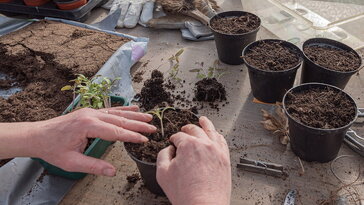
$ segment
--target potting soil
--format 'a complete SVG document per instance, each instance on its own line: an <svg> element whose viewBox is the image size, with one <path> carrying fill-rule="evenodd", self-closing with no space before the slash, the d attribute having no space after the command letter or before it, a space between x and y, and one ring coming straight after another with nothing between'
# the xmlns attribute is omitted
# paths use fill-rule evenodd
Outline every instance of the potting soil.
<svg viewBox="0 0 364 205"><path fill-rule="evenodd" d="M250 50L244 57L247 63L254 67L262 70L273 71L280 71L287 70L296 66L299 62L299 56L287 47L283 46L280 42L269 41L267 42L262 42L257 45Z"/></svg>
<svg viewBox="0 0 364 205"><path fill-rule="evenodd" d="M225 17L217 18L212 21L211 22L211 26L214 30L227 34L241 34L249 32L254 30L258 28L260 24L260 20L257 16L247 13L245 15L237 17L236 16L230 17Z"/></svg>
<svg viewBox="0 0 364 205"><path fill-rule="evenodd" d="M11 86L19 86L24 90L9 97L8 99L0 98L0 122L13 122L46 120L60 115L70 103L72 100L72 92L62 92L61 88L66 85L70 84L70 80L74 79L76 74L80 73L90 77L94 75L119 47L129 40L125 38L96 31L81 28L61 23L46 21L41 21L4 36L0 37L0 72L4 73L16 80L0 80L0 84L11 84Z"/></svg>
<svg viewBox="0 0 364 205"><path fill-rule="evenodd" d="M226 91L223 85L219 82L218 82L216 78L204 78L196 83L195 86L195 99L198 101L203 101L212 102L226 100Z"/></svg>
<svg viewBox="0 0 364 205"><path fill-rule="evenodd" d="M360 66L360 58L352 52L350 52L337 48L326 46L310 45L312 46L307 46L303 48L303 50L307 57L315 63L325 68L336 71L347 72L357 70Z"/></svg>
<svg viewBox="0 0 364 205"><path fill-rule="evenodd" d="M144 86L141 91L137 96L139 96L141 104L140 107L146 111L148 111L156 107L164 106L166 106L162 104L172 105L173 107L174 100L172 100L172 95L168 92L166 91L164 83L163 73L157 70L153 70L152 75L151 73L151 78L147 80L144 82Z"/></svg>
<svg viewBox="0 0 364 205"><path fill-rule="evenodd" d="M158 131L155 133L148 135L149 141L142 144L126 143L126 149L134 155L137 159L147 162L152 162L152 163L156 162L157 156L160 151L165 148L171 145L169 138L174 134L180 131L182 127L188 124L194 124L198 125L198 118L192 111L188 110L177 110L169 109L165 110L163 120L164 132L164 136L162 135L161 130L161 123L159 118L154 115L153 119L151 122L151 124L157 127Z"/></svg>
<svg viewBox="0 0 364 205"><path fill-rule="evenodd" d="M295 119L308 126L316 128L326 129L339 128L349 124L355 117L356 109L353 103L343 92L339 92L329 87L324 89L316 88L313 89L295 93L291 93L286 97L288 97L286 103L288 113Z"/></svg>

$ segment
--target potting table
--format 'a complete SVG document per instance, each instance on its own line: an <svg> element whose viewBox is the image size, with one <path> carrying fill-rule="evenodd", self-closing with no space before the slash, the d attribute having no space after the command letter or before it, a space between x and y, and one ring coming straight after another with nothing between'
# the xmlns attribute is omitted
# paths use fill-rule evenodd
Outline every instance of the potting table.
<svg viewBox="0 0 364 205"><path fill-rule="evenodd" d="M231 204L282 204L287 193L292 189L296 189L298 193L298 204L318 204L321 200L329 199L330 193L343 185L340 181L335 178L330 169L330 163L325 164L302 162L304 169L303 173L298 159L292 152L290 148L280 144L278 138L263 128L260 122L262 120L261 109L272 111L274 106L254 103L251 92L247 70L245 66L231 66L222 64L221 67L227 70L227 74L220 79L226 87L229 104L221 107L219 112L209 109L207 105L200 113L212 119L217 127L225 136L230 147L233 184L232 199ZM61 204L131 204L168 204L168 200L163 197L157 197L142 187L142 182L138 181L134 186L129 185L126 179L127 176L137 172L136 165L127 154L123 148L122 143L118 142L110 147L104 158L118 168L117 177L110 178L90 175L79 181L65 197ZM146 56L133 68L133 72L146 71L143 75L144 80L150 77L151 70L158 68L162 62L167 62L169 57L174 54L181 48L186 49L181 58L181 77L186 80L182 88L192 94L193 85L196 81L195 74L187 70L197 67L196 62L204 62L205 67L213 64L217 57L214 41L194 42L182 40L180 31L166 30L156 30L140 27L131 30L123 29L118 31L136 36L142 36L150 38L149 50ZM284 179L238 170L236 166L242 156L249 158L283 165L290 177ZM340 151L339 155L351 155L358 156L358 158L342 158L335 163L334 168L337 174L350 182L356 179L359 173L358 166L364 164L364 159L351 150L344 144ZM353 96L359 107L364 107L364 70L358 75L353 76L345 90ZM243 9L240 0L220 0L221 6L224 10L230 10ZM93 12L87 23L96 22L107 15L107 11L99 9ZM262 27L258 34L258 39L277 38ZM364 129L363 122L353 125L355 130L364 136ZM364 203L364 184L360 184L356 188ZM140 91L143 83L134 83L135 91ZM163 72L167 72L169 67L167 63L159 68ZM299 83L300 70L299 70L295 84ZM361 169L362 176L358 181L363 181L364 174Z"/></svg>

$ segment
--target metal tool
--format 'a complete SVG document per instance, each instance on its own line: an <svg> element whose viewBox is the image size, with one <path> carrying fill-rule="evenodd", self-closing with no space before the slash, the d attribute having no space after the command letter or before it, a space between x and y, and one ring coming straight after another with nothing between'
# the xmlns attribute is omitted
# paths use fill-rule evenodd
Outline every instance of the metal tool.
<svg viewBox="0 0 364 205"><path fill-rule="evenodd" d="M295 200L297 192L296 190L290 190L287 194L284 201L283 205L295 205Z"/></svg>
<svg viewBox="0 0 364 205"><path fill-rule="evenodd" d="M349 131L348 130L344 139L344 143L350 147L353 150L359 154L364 157L364 138L358 135L355 131L350 128ZM358 118L364 118L364 108L359 108L358 111Z"/></svg>
<svg viewBox="0 0 364 205"><path fill-rule="evenodd" d="M242 158L240 158L240 163L237 164L237 168L239 168L243 170L261 174L269 175L270 176L283 178L285 179L288 175L284 170L282 165L271 163L254 160Z"/></svg>

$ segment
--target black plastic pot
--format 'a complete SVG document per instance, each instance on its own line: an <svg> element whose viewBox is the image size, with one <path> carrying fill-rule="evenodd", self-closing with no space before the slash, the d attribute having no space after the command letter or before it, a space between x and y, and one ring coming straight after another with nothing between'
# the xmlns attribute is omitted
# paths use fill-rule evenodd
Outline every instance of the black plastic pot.
<svg viewBox="0 0 364 205"><path fill-rule="evenodd" d="M323 163L328 162L336 158L341 146L346 133L357 117L357 106L353 98L339 88L330 85L318 83L306 83L293 88L286 93L283 100L283 107L288 118L289 130L290 142L292 150L297 156L306 161L315 161ZM287 97L287 93L295 93L314 88L325 88L330 87L340 92L344 92L352 102L355 107L356 114L353 120L348 124L342 127L333 129L323 129L311 127L304 124L294 119L288 112L286 108Z"/></svg>
<svg viewBox="0 0 364 205"><path fill-rule="evenodd" d="M124 143L124 146L130 157L136 162L138 169L140 173L145 186L146 186L147 189L153 193L160 196L165 196L165 194L161 187L159 185L156 178L156 172L157 170L156 163L145 162L138 159L129 152Z"/></svg>
<svg viewBox="0 0 364 205"><path fill-rule="evenodd" d="M244 58L244 62L248 68L248 70L252 92L254 97L260 101L264 102L269 103L281 102L285 93L291 88L293 87L294 82L298 68L302 65L302 52L298 47L293 44L286 41L275 39L267 39L254 42L245 47L241 55L244 56L254 47L263 42L281 42L281 45L288 48L298 55L299 59L298 64L291 68L286 70L280 71L273 71L263 70L253 66L247 63Z"/></svg>
<svg viewBox="0 0 364 205"><path fill-rule="evenodd" d="M251 31L247 33L239 34L228 34L217 31L211 27L211 21L217 18L227 17L242 16L250 12L238 11L226 11L228 12L223 12L216 15L211 18L209 23L211 31L213 32L217 50L219 59L223 62L227 64L234 65L239 65L245 62L241 58L241 54L244 48L250 43L256 40L256 36L259 29L260 29L260 25L256 29Z"/></svg>
<svg viewBox="0 0 364 205"><path fill-rule="evenodd" d="M301 83L317 82L332 85L344 89L353 74L355 74L359 70L361 66L359 66L356 70L347 72L343 72L331 70L323 67L315 63L307 57L305 53L303 52L304 59L304 63L302 68L301 79ZM334 40L323 38L311 38L313 39L306 40L303 45L303 48L314 45L323 45L338 48L349 52L353 52L360 60L362 65L362 59L356 51L350 47L340 42Z"/></svg>

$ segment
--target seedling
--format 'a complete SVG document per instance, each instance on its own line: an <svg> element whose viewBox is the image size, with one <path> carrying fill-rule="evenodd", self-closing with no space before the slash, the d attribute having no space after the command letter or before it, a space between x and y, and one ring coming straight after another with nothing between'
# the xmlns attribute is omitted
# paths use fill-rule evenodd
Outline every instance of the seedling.
<svg viewBox="0 0 364 205"><path fill-rule="evenodd" d="M171 109L175 110L175 108L171 107L166 107L164 108L158 108L147 112L148 114L152 114L158 117L159 121L160 119L161 131L162 137L164 137L164 127L163 122L164 112L169 109Z"/></svg>
<svg viewBox="0 0 364 205"><path fill-rule="evenodd" d="M74 83L74 85L66 85L60 90L64 91L71 90L73 91L73 101L75 101L76 94L80 94L80 100L76 108L85 108L85 107L97 109L111 107L111 102L110 97L111 89L114 83L121 78L118 78L111 80L105 77L101 77L101 75L98 75L90 79L81 74L78 74L76 79L69 81ZM96 82L100 77L101 79L99 83Z"/></svg>
<svg viewBox="0 0 364 205"><path fill-rule="evenodd" d="M207 73L203 68L191 69L190 72L197 72L197 76L195 76L199 79L209 79L216 78L216 80L219 80L222 76L226 74L226 72L219 72L224 70L219 68L218 69L219 62L220 61L216 60L213 65L213 66L208 68Z"/></svg>
<svg viewBox="0 0 364 205"><path fill-rule="evenodd" d="M168 59L170 63L170 66L169 77L179 82L182 80L178 77L177 76L180 70L179 69L179 58L182 54L184 51L184 49L180 49L179 51Z"/></svg>

